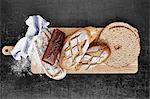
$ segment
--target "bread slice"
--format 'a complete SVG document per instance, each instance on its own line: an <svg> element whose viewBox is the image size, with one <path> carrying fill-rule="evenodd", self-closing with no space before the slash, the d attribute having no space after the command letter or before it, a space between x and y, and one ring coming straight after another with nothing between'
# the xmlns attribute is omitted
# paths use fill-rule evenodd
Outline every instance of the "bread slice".
<svg viewBox="0 0 150 99"><path fill-rule="evenodd" d="M111 54L107 60L105 62L107 65L115 67L120 67L127 66L132 63L138 58L140 51L140 40L137 29L136 29L128 24L127 23L119 22L114 22L105 27L101 33L99 40L107 43L110 48L111 52Z"/></svg>

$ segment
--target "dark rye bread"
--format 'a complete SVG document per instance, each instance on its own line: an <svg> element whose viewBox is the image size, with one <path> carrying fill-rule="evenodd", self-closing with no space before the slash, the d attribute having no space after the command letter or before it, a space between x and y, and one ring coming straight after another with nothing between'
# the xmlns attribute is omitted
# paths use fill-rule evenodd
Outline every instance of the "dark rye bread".
<svg viewBox="0 0 150 99"><path fill-rule="evenodd" d="M100 38L101 41L107 43L110 48L111 52L111 54L107 60L105 62L107 65L115 67L120 67L127 66L132 63L138 58L140 51L140 40L137 29L133 28L133 27L126 23L120 22L114 22L105 27L101 33Z"/></svg>

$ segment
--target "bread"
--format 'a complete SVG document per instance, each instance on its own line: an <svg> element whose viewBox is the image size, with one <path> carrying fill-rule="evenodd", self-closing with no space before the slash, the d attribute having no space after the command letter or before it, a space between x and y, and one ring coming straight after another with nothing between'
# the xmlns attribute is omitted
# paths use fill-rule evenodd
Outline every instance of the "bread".
<svg viewBox="0 0 150 99"><path fill-rule="evenodd" d="M110 54L110 50L108 46L107 45L107 44L102 43L100 44L95 46L89 47L89 48L81 60L78 66L76 66L76 70L87 70L92 68L103 62L108 58Z"/></svg>
<svg viewBox="0 0 150 99"><path fill-rule="evenodd" d="M136 29L128 24L127 23L119 22L114 22L105 27L101 33L99 40L107 43L111 51L111 55L109 57L105 62L107 65L115 67L120 67L127 66L132 63L138 58L140 51L140 41L137 29Z"/></svg>
<svg viewBox="0 0 150 99"><path fill-rule="evenodd" d="M61 62L60 66L65 69L71 69L75 67L80 61L82 57L83 57L87 50L89 46L90 42L90 40L89 31L85 29L81 29L77 31L72 35L66 38L65 43L64 41L64 45L61 52L61 56L60 60Z"/></svg>
<svg viewBox="0 0 150 99"><path fill-rule="evenodd" d="M89 31L88 34L89 32L90 39L90 43L94 42L95 40L99 38L100 34L100 32L97 28L90 26L84 28Z"/></svg>
<svg viewBox="0 0 150 99"><path fill-rule="evenodd" d="M60 54L61 50L62 49L65 36L65 33L61 31L58 29L54 29L53 33L52 31L51 39L48 40L48 44L46 49L43 55L42 60L43 61L49 64L54 65L57 58L58 54Z"/></svg>
<svg viewBox="0 0 150 99"><path fill-rule="evenodd" d="M65 69L76 69L77 64L78 65L82 58L85 54L88 48L90 43L92 42L99 36L100 32L95 28L90 26L91 27L85 27L87 28L77 30L75 33L67 37L64 43L64 47L62 49L61 56L60 60L61 62L60 66Z"/></svg>
<svg viewBox="0 0 150 99"><path fill-rule="evenodd" d="M48 43L48 41L51 37L51 32L46 30L45 30L41 32L41 34L33 38L32 45L33 43L32 47L33 46L31 51L31 55L30 53L29 58L30 58L33 65L35 65L40 66L46 75L51 78L57 80L63 79L65 77L66 73L66 71L64 69L60 68L59 64L58 66L59 62L59 57L60 55L57 56L57 59L54 65L49 64L43 61L42 62L42 57L47 47Z"/></svg>

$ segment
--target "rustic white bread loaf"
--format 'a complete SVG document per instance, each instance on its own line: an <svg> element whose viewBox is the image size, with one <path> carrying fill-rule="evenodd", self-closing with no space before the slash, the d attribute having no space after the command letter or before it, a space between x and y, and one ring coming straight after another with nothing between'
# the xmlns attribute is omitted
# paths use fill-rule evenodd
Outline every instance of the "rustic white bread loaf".
<svg viewBox="0 0 150 99"><path fill-rule="evenodd" d="M62 49L61 54L60 60L61 62L60 66L65 69L74 69L74 68L80 61L82 57L83 57L87 50L89 46L90 42L90 40L89 31L85 29L79 29L81 30L77 30L74 34L69 36L70 37L67 37L64 43L64 45Z"/></svg>
<svg viewBox="0 0 150 99"><path fill-rule="evenodd" d="M57 80L63 79L66 75L66 71L64 69L60 68L59 64L58 66L59 62L59 56L61 55L58 55L57 59L54 65L49 64L43 61L42 62L42 57L45 51L48 44L48 40L51 38L51 34L53 30L49 31L47 30L43 30L40 35L39 35L35 37L34 37L32 42L33 42L31 53L29 56L32 63L32 65L36 65L40 66L46 75L51 78Z"/></svg>
<svg viewBox="0 0 150 99"><path fill-rule="evenodd" d="M111 54L107 60L106 59L105 63L110 66L119 67L126 66L134 62L138 58L140 51L140 41L137 29L133 28L133 27L126 23L120 22L114 22L105 27L101 33L99 40L107 43L110 48L111 52Z"/></svg>
<svg viewBox="0 0 150 99"><path fill-rule="evenodd" d="M76 69L77 64L78 65L82 58L85 54L88 48L90 43L96 39L99 35L100 33L96 28L92 27L85 27L87 28L77 30L76 32L71 35L67 37L64 43L64 45L61 52L61 56L60 60L61 62L60 66L65 69Z"/></svg>
<svg viewBox="0 0 150 99"><path fill-rule="evenodd" d="M103 62L108 58L110 54L110 50L108 46L106 45L108 44L101 43L101 44L89 47L87 51L81 60L79 64L79 65L76 66L76 70L87 70L92 68Z"/></svg>

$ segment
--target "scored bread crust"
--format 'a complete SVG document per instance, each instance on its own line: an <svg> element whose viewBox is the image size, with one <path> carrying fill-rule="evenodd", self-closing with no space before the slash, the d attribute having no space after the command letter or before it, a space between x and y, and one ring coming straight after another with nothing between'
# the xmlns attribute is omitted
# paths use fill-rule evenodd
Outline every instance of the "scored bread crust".
<svg viewBox="0 0 150 99"><path fill-rule="evenodd" d="M132 63L138 58L140 51L140 39L138 34L138 30L130 25L126 23L122 22L114 22L105 27L101 33L99 40L107 43L110 48L111 52L111 54L107 60L105 62L108 66L119 67L127 66Z"/></svg>
<svg viewBox="0 0 150 99"><path fill-rule="evenodd" d="M110 50L108 46L107 45L107 44L101 42L99 45L90 46L85 54L81 60L79 64L79 65L76 66L76 70L83 71L81 70L85 71L83 70L88 70L98 65L99 64L100 64L106 60L108 59L106 58L108 58L110 54Z"/></svg>
<svg viewBox="0 0 150 99"><path fill-rule="evenodd" d="M65 69L74 69L75 67L79 62L83 56L86 52L89 46L90 42L90 38L89 31L85 29L80 29L78 30L73 34L69 36L65 39L63 48L62 49L60 59L60 64L61 62L60 66ZM73 48L77 49L74 53L72 49L73 49ZM82 35L85 38L83 38L84 40L82 41L81 37L82 39ZM81 47L80 45L82 45L82 47L84 47L84 49L82 48Z"/></svg>
<svg viewBox="0 0 150 99"><path fill-rule="evenodd" d="M45 30L43 29L40 35L35 36L32 41L33 45L32 50L31 48L31 52L29 56L29 57L32 63L32 64L40 66L46 75L51 78L57 80L63 79L66 75L66 70L65 70L59 67L61 66L57 65L59 64L59 56L60 56L58 53L57 59L58 60L56 60L54 65L49 64L43 61L42 62L42 57L45 51L48 44L48 40L51 38L51 34L53 30L50 31L46 29Z"/></svg>
<svg viewBox="0 0 150 99"><path fill-rule="evenodd" d="M100 32L94 27L88 26L90 27L83 28L85 29L80 29L74 32L74 34L70 35L65 39L63 49L62 47L60 62L61 60L60 64L61 62L60 66L65 69L76 69L76 67L79 63L82 58L86 52L91 42L92 42L99 36ZM80 59L79 57L77 62L76 60L74 64L72 62L70 65L70 61L67 61L69 60L65 58L65 51L64 49L68 42L70 42L70 41L74 35L78 35L76 34L80 33L84 35L86 40L87 40L86 45L87 43L86 47L79 49L81 50L77 49L79 50L79 54L77 56L76 53L71 52L72 54L71 60L73 59L74 61L76 57L80 56ZM79 42L77 46L81 45L80 44ZM76 43L76 42L77 41L73 42ZM76 56L75 58L73 57Z"/></svg>

